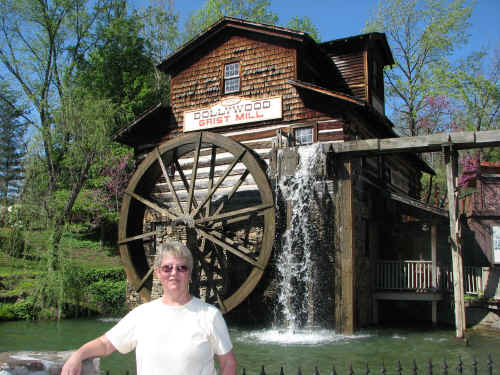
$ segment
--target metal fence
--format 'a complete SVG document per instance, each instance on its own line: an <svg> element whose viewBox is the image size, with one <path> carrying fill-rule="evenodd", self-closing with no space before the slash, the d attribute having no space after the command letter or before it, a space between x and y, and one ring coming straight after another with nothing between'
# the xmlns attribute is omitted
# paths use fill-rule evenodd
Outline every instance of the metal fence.
<svg viewBox="0 0 500 375"><path fill-rule="evenodd" d="M456 374L460 375L465 374L482 375L484 374L493 375L494 362L490 353L486 362L481 364L474 357L470 363L464 363L460 356L456 363L450 364L445 360L438 362L429 361L422 365L417 365L416 361L413 361L411 366L407 368L403 367L400 360L393 366L388 366L382 362L379 368L370 368L367 363L364 368L354 369L351 364L348 370L343 372L337 371L334 364L330 370L320 372L316 366L313 370L311 375L368 375L372 374L391 375L401 375L405 374L412 375L441 375ZM311 374L310 370L306 371L299 368L295 371L285 373L283 366L279 372L266 372L264 365L260 370L250 372L243 368L240 373L242 375L302 375ZM107 371L105 375L114 375ZM125 375L129 375L129 371L126 371Z"/></svg>

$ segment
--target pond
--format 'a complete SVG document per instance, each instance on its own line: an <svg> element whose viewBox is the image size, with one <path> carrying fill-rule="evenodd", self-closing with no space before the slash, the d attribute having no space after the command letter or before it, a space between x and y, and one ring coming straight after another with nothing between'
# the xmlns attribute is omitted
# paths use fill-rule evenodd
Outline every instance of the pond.
<svg viewBox="0 0 500 375"><path fill-rule="evenodd" d="M428 360L432 359L435 366L441 368L444 359L455 373L459 356L463 361L465 366L470 370L473 359L477 357L480 373L486 373L488 352L495 363L494 367L497 372L500 365L500 336L499 332L473 331L470 335L468 346L455 338L455 329L419 329L397 328L372 329L360 332L352 336L341 336L330 330L297 331L293 333L270 329L252 330L230 327L235 353L239 363L239 375L244 367L248 375L259 374L263 364L267 374L278 374L282 366L286 374L297 374L299 367L304 374L312 374L316 365L321 375L330 374L333 365L340 374L346 374L351 363L357 373L364 373L367 363L372 373L379 373L383 362L388 374L395 373L398 359L409 374L414 358L420 368L428 367ZM105 332L115 323L117 319L97 319L93 320L67 320L59 322L44 321L40 322L20 321L0 323L0 352L30 350L53 351L71 350ZM124 375L126 370L130 370L130 374L135 374L135 361L133 352L124 356L117 353L101 360L101 369L110 371L111 375Z"/></svg>

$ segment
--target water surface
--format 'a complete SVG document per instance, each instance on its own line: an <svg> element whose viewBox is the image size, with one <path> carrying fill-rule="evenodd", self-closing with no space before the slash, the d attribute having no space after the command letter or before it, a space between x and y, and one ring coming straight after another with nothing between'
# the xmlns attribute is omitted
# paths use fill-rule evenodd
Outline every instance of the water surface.
<svg viewBox="0 0 500 375"><path fill-rule="evenodd" d="M346 374L351 363L357 373L363 373L367 362L372 374L379 373L383 362L386 366L388 374L396 374L397 361L400 360L405 373L410 373L413 359L417 361L419 368L428 367L428 360L432 359L435 366L435 373L440 373L443 360L447 361L450 373L456 373L457 360L461 357L468 370L463 373L471 373L471 364L475 356L479 363L479 374L486 373L487 356L490 352L497 372L500 365L500 332L472 332L467 346L460 340L455 339L455 329L373 329L360 332L352 336L341 336L330 330L297 330L293 332L278 329L252 330L229 327L234 345L234 351L240 366L238 373L245 367L248 375L258 375L263 364L268 375L278 375L282 366L286 375L296 375L299 366L304 374L312 374L316 365L321 375L329 375L333 365L340 374ZM116 319L109 320L67 320L59 322L29 322L21 321L0 323L0 351L10 351L33 350L50 351L73 350L85 342L102 334L114 324ZM102 359L101 366L102 370L110 370L112 375L124 375L126 370L130 370L130 374L135 374L134 352L124 356L114 352L110 357Z"/></svg>

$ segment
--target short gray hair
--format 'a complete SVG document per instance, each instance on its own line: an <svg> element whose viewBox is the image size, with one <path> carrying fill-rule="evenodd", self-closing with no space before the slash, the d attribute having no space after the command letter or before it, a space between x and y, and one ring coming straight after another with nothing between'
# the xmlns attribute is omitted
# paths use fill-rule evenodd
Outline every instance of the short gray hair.
<svg viewBox="0 0 500 375"><path fill-rule="evenodd" d="M186 245L181 242L172 240L167 241L163 242L158 246L157 251L154 262L154 268L158 269L161 265L162 260L166 257L169 256L180 258L183 258L186 262L187 267L191 270L193 269L193 260L192 253Z"/></svg>

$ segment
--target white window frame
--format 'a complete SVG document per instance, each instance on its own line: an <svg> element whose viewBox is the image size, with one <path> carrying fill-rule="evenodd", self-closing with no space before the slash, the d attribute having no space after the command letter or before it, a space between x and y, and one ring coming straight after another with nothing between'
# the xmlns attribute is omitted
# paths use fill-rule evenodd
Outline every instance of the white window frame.
<svg viewBox="0 0 500 375"><path fill-rule="evenodd" d="M241 87L240 72L240 62L233 62L224 65L224 94L228 94L235 93L239 92Z"/></svg>
<svg viewBox="0 0 500 375"><path fill-rule="evenodd" d="M500 264L500 226L492 226L492 243L493 263L496 264Z"/></svg>
<svg viewBox="0 0 500 375"><path fill-rule="evenodd" d="M314 130L313 126L303 126L305 127L300 127L294 128L294 132L295 144L298 145L308 145L314 143ZM305 138L310 139L310 143L308 140L304 141ZM308 134L301 134L299 133L304 133L307 131Z"/></svg>

